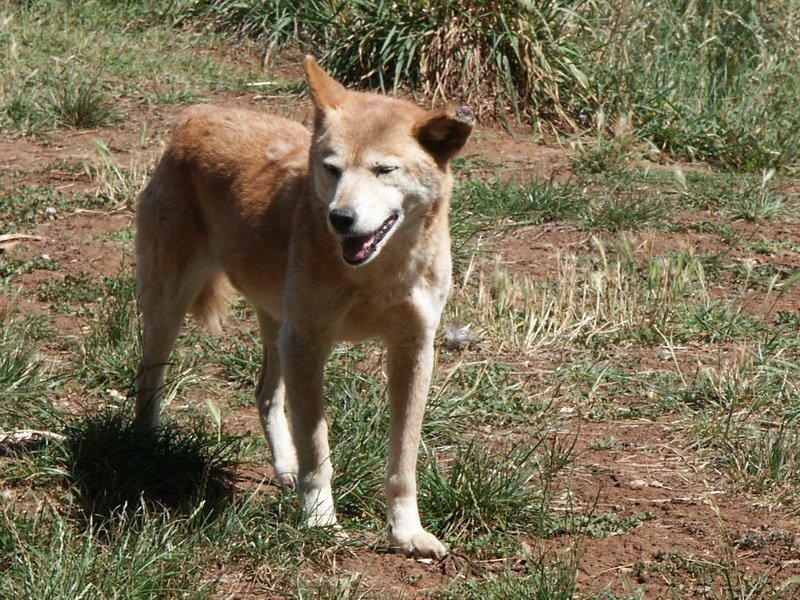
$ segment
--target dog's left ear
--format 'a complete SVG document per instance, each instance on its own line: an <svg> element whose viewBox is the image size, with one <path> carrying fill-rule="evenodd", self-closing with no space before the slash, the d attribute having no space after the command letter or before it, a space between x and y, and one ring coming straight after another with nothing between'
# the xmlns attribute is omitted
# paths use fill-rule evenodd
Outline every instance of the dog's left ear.
<svg viewBox="0 0 800 600"><path fill-rule="evenodd" d="M455 156L465 144L472 130L475 119L473 111L467 106L456 106L449 104L444 107L430 112L417 122L413 128L413 134L423 147L440 163L445 163Z"/></svg>
<svg viewBox="0 0 800 600"><path fill-rule="evenodd" d="M310 89L312 100L318 112L324 113L329 109L334 109L340 106L344 101L347 92L343 85L328 75L311 55L306 55L304 62L306 76Z"/></svg>

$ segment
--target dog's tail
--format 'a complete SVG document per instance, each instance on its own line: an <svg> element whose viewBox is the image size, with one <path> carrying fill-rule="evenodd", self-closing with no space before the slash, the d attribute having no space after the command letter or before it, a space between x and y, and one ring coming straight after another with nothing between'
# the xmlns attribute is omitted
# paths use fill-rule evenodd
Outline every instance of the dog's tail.
<svg viewBox="0 0 800 600"><path fill-rule="evenodd" d="M222 324L228 311L228 307L234 295L234 291L226 276L221 273L217 273L208 279L192 306L191 311L195 318L205 326L214 335L222 335Z"/></svg>

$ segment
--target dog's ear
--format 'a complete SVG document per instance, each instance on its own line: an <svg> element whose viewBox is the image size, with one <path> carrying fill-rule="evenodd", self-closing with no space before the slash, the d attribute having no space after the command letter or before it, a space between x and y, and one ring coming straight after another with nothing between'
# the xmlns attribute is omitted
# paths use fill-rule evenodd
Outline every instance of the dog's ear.
<svg viewBox="0 0 800 600"><path fill-rule="evenodd" d="M442 108L429 112L414 125L413 134L423 147L440 163L445 163L455 156L465 144L472 130L475 119L473 111L466 106L457 106L450 104Z"/></svg>
<svg viewBox="0 0 800 600"><path fill-rule="evenodd" d="M318 112L324 113L327 109L334 109L342 104L347 93L344 87L325 72L311 55L306 55L304 62L306 76L310 89L312 100Z"/></svg>

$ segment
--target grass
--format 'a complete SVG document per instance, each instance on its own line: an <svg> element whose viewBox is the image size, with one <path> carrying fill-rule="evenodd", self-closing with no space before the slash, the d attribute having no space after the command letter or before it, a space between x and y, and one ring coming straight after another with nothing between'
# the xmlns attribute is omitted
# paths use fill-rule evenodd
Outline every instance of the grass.
<svg viewBox="0 0 800 600"><path fill-rule="evenodd" d="M297 94L298 86L271 74L278 45L300 37L342 77L363 86L411 89L424 103L455 95L512 126L517 118L576 147L569 174L513 183L487 178L501 164L476 155L460 159L452 215L456 255L455 288L446 311L419 458L420 507L424 524L453 549L447 562L430 566L386 561L383 483L389 422L381 350L373 344L344 346L333 353L325 377L341 532L306 529L292 491L273 487L263 466L269 461L251 401L261 355L251 308L235 305L224 339L211 339L189 326L169 362L165 429L148 437L132 431L127 394L139 355L139 324L129 267L111 278L12 250L0 254L4 298L0 324L0 430L39 429L66 436L0 444L0 597L214 597L232 595L351 598L416 594L437 598L648 598L662 588L669 597L790 598L797 581L761 564L794 550L778 533L726 532L726 511L745 506L748 524L771 526L799 505L800 465L796 291L797 155L796 44L790 43L794 5L730 0L713 3L528 2L537 19L497 21L512 3L426 3L238 2L90 2L77 6L48 2L3 4L0 21L0 120L7 138L30 132L57 144L62 127L111 127L133 107L201 101L208 90L237 89L262 72L232 65L252 62L253 46L233 47L196 20L263 40L271 94ZM664 552L608 574L609 585L579 575L584 553L619 538L630 547L656 530L679 534L674 516L655 509L594 505L585 488L601 481L581 454L587 432L592 462L616 470L637 461L668 469L667 448L707 470L675 473L700 489L709 469L721 497L719 539L710 531L704 554L670 550L673 538L658 541ZM119 150L103 132L81 162L53 161L6 185L0 197L0 232L41 233L50 219L68 220L76 207L126 211L151 170L145 125L138 140ZM55 173L82 176L91 193L56 191L46 177ZM515 242L543 265L532 272L502 255ZM89 242L118 254L133 235L126 229ZM670 162L663 154L711 163L667 168L643 161ZM224 416L219 423L207 417L206 401ZM660 494L675 494L667 473ZM530 30L518 55L512 44Z"/></svg>
<svg viewBox="0 0 800 600"><path fill-rule="evenodd" d="M270 58L280 47L300 42L321 55L325 66L345 81L387 89L406 87L434 102L455 98L509 121L524 119L537 130L598 131L601 136L613 136L612 124L627 119L634 138L678 158L707 160L727 169L756 171L772 168L797 169L800 153L799 114L794 99L800 86L798 46L791 33L798 9L795 3L782 1L726 0L722 3L654 4L640 0L622 5L575 1L489 2L352 2L344 4L322 0L297 5L290 0L255 1L205 0L183 10L187 18L199 18L225 31L238 31L262 41ZM591 170L597 158L607 164L609 147L600 142L583 162Z"/></svg>
<svg viewBox="0 0 800 600"><path fill-rule="evenodd" d="M126 112L121 100L172 103L197 101L201 90L240 89L253 77L250 73L225 60L218 60L206 50L210 44L221 44L219 39L207 33L172 28L176 16L170 12L170 2L145 3L135 2L116 3L94 0L75 6L61 0L31 4L5 2L0 9L0 86L3 98L0 104L0 126L17 133L43 135L57 127L92 128L112 124Z"/></svg>
<svg viewBox="0 0 800 600"><path fill-rule="evenodd" d="M52 392L59 382L59 378L53 373L37 349L35 341L38 324L37 319L16 317L3 310L0 314L0 404L2 408L0 420L0 431L6 431L20 427L27 428L48 427L54 422L60 421L58 413L46 400L46 395Z"/></svg>
<svg viewBox="0 0 800 600"><path fill-rule="evenodd" d="M98 139L94 141L95 163L88 169L90 177L95 187L95 195L99 201L113 209L124 207L132 208L139 193L148 183L154 166L141 164L140 160L135 159L128 168L123 168L114 156L106 143Z"/></svg>
<svg viewBox="0 0 800 600"><path fill-rule="evenodd" d="M62 75L50 91L49 103L46 109L57 124L79 128L94 128L110 124L120 118L110 99L104 94L99 85L97 79L87 80L84 75L68 74Z"/></svg>
<svg viewBox="0 0 800 600"><path fill-rule="evenodd" d="M552 499L554 476L570 463L571 446L542 437L538 437L532 444L519 444L505 450L489 451L473 442L459 447L449 461L447 472L435 461L430 461L420 477L420 496L429 506L426 514L433 524L434 530L441 532L447 539L458 540L467 547L480 548L487 538L510 537L522 531L541 536L553 532L555 518L548 507Z"/></svg>
<svg viewBox="0 0 800 600"><path fill-rule="evenodd" d="M119 390L127 390L132 382L135 366L141 354L139 317L136 302L135 282L131 276L125 275L106 279L103 284L102 295L95 314L88 325L88 332L81 337L79 349L79 363L82 376L87 382L92 382L96 389L115 388Z"/></svg>
<svg viewBox="0 0 800 600"><path fill-rule="evenodd" d="M14 514L13 509L4 508L0 525L4 539L14 540L14 547L9 549L0 580L0 591L5 595L13 596L22 592L31 597L51 598L124 596L142 598L153 598L172 593L195 599L208 597L210 584L204 581L201 568L187 569L187 561L196 561L187 525L176 521L164 523L156 519L146 519L140 524L133 524L123 516L105 524L101 535L91 524L88 530L82 529L59 516L54 506L44 506L33 515L21 516Z"/></svg>
<svg viewBox="0 0 800 600"><path fill-rule="evenodd" d="M542 558L534 561L520 573L508 571L495 574L478 581L467 581L453 586L437 597L444 599L464 599L520 600L525 599L548 600L566 600L574 598L578 592L576 558L567 554L548 561Z"/></svg>
<svg viewBox="0 0 800 600"><path fill-rule="evenodd" d="M796 362L777 359L770 354L759 356L744 352L738 361L722 364L699 371L680 395L680 401L691 413L694 424L692 429L698 446L713 450L718 461L733 474L737 486L757 494L767 495L788 506L796 506L799 499L796 493L797 484L800 480L800 439L796 434L795 422L798 417L797 392L798 370Z"/></svg>
<svg viewBox="0 0 800 600"><path fill-rule="evenodd" d="M3 191L0 195L0 215L2 219L0 226L0 233L28 233L35 225L60 216L77 208L96 208L102 204L88 197L78 196L71 196L51 187L20 185Z"/></svg>

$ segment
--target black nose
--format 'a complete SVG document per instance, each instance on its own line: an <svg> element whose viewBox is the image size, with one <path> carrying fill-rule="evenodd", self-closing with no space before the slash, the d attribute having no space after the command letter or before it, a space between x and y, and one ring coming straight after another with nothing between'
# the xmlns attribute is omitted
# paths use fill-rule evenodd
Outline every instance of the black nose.
<svg viewBox="0 0 800 600"><path fill-rule="evenodd" d="M355 222L357 218L356 212L350 208L334 208L329 213L329 219L334 229L340 233L348 233Z"/></svg>

